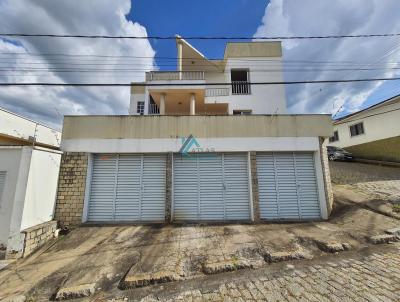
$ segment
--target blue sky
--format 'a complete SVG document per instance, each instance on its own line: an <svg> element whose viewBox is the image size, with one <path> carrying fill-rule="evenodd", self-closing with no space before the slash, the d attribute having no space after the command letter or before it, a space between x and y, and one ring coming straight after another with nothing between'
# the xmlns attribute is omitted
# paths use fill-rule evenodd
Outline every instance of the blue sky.
<svg viewBox="0 0 400 302"><path fill-rule="evenodd" d="M184 36L253 36L261 22L266 7L269 1L261 0L207 0L195 1L173 0L164 1L158 0L132 0L132 8L128 18L137 22L146 27L149 36L172 36L176 34ZM226 41L214 40L191 40L190 43L202 52L206 57L213 58L219 58L223 57L224 47ZM175 41L149 40L156 52L156 56L165 57L176 57L176 50ZM165 65L165 62L161 63L160 60L156 60L159 65ZM168 69L168 67L160 66L161 69Z"/></svg>
<svg viewBox="0 0 400 302"><path fill-rule="evenodd" d="M149 36L172 36L176 34L183 36L254 36L261 24L269 1L261 0L213 0L193 1L171 0L167 1L153 0L132 0L132 9L127 18L146 27ZM175 62L162 60L157 57L176 57L176 49L175 42L170 40L149 40L156 52L156 62L161 70L170 70L175 68ZM207 57L212 58L222 58L226 41L216 40L193 40L189 42ZM386 83L369 95L359 109L370 106L400 92L398 88L398 81ZM354 110L350 107L344 105L336 117L344 116ZM290 75L284 78L291 80ZM331 74L331 78L335 78L335 74ZM286 57L284 48L284 61ZM308 31L302 34L310 34ZM357 77L362 75L353 74Z"/></svg>

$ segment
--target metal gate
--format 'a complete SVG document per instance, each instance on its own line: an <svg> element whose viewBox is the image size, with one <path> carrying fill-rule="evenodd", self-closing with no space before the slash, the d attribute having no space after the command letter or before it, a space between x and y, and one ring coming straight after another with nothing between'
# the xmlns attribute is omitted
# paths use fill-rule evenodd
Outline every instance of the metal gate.
<svg viewBox="0 0 400 302"><path fill-rule="evenodd" d="M95 154L93 157L89 195L87 220L90 222L133 222L148 221L156 222L165 220L165 197L166 175L166 157L162 155Z"/></svg>
<svg viewBox="0 0 400 302"><path fill-rule="evenodd" d="M317 182L314 161L314 154L311 152L274 152L270 153L257 153L257 168L259 192L259 197L260 219L286 219L290 220L317 219L321 218L321 212L319 203Z"/></svg>
<svg viewBox="0 0 400 302"><path fill-rule="evenodd" d="M179 154L174 155L173 168L173 218L177 221L221 221L250 220L251 216L250 211L249 186L247 154L221 153L203 153L183 156Z"/></svg>

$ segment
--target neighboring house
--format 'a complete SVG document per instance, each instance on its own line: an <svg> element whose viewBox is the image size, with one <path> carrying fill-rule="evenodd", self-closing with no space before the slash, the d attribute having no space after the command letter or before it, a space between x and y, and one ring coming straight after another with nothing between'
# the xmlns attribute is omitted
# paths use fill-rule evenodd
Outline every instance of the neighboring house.
<svg viewBox="0 0 400 302"><path fill-rule="evenodd" d="M28 254L37 246L44 242L46 236L52 236L48 234L57 226L52 222L56 195L59 167L61 156L59 149L61 133L48 127L0 108L0 243L3 247L7 247L7 257L17 257ZM36 232L34 236L32 232Z"/></svg>
<svg viewBox="0 0 400 302"><path fill-rule="evenodd" d="M362 110L333 121L333 135L329 140L329 145L343 148L352 153L354 157L359 158L387 161L400 162L400 96L398 95L389 99Z"/></svg>
<svg viewBox="0 0 400 302"><path fill-rule="evenodd" d="M332 205L329 169L324 141L332 132L330 115L287 115L284 89L283 85L259 85L254 83L282 81L280 42L227 43L223 60L209 60L184 40L177 37L178 71L155 71L146 73L146 83L132 83L130 116L66 116L64 120L62 148L64 152L61 165L56 218L62 225L72 227L85 223L221 221L316 220L328 218ZM273 62L273 71L267 73L265 62Z"/></svg>

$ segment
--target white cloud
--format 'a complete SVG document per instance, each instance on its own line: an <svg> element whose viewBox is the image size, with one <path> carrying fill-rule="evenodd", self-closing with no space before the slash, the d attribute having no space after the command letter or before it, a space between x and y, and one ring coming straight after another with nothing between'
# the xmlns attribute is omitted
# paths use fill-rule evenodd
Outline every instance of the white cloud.
<svg viewBox="0 0 400 302"><path fill-rule="evenodd" d="M266 9L262 22L254 36L292 36L337 35L395 33L400 32L400 20L397 15L400 10L400 0L322 0L318 1L312 0L271 0ZM285 80L306 80L339 79L391 77L397 73L394 69L384 69L384 67L399 67L392 62L398 62L400 58L400 37L394 38L360 38L317 40L287 40L283 42L284 54L284 65L286 70L296 69L302 72L285 72ZM334 112L343 105L345 111L351 111L358 110L363 104L368 96L381 86L381 82L363 83L311 84L286 86L289 111L294 112L323 112L327 113ZM327 71L327 69L355 69L353 68L375 69L366 71ZM303 70L307 68L314 69L313 71ZM318 61L322 63L309 63Z"/></svg>
<svg viewBox="0 0 400 302"><path fill-rule="evenodd" d="M153 69L155 53L148 40L126 40L51 38L21 38L9 40L0 40L0 53L53 53L118 56L115 58L108 58L81 56L63 57L45 56L1 55L0 69L52 68L57 70L51 72L43 71L32 73L3 71L0 75L0 82L23 82L110 83L139 81L144 79L144 69ZM147 36L146 28L125 18L131 8L130 0L112 0L59 1L47 0L36 1L22 0L0 0L0 9L1 13L0 32L27 33L51 33ZM108 88L84 87L0 87L0 106L15 112L60 128L63 114L127 114L129 103L129 87ZM111 72L81 73L61 72L59 68L100 69L137 69L133 72ZM121 56L134 56L146 58L121 58ZM68 63L59 65L60 62Z"/></svg>

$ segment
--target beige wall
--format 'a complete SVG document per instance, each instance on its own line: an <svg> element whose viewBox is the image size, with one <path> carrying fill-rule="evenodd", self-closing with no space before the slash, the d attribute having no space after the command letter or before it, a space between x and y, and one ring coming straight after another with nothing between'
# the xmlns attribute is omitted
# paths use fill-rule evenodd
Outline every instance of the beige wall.
<svg viewBox="0 0 400 302"><path fill-rule="evenodd" d="M360 145L388 138L400 136L400 98L391 102L386 103L372 109L364 111L350 117L334 123L333 127L333 131L338 131L339 139L338 141L328 144L330 145L345 148L352 146ZM363 123L365 133L357 136L350 136L350 126L361 122Z"/></svg>
<svg viewBox="0 0 400 302"><path fill-rule="evenodd" d="M273 115L267 116L263 115L253 116L66 116L64 120L63 133L62 139L116 139L139 138L148 138L152 139L161 138L177 138L191 134L198 138L261 137L327 137L331 135L332 129L330 115Z"/></svg>
<svg viewBox="0 0 400 302"><path fill-rule="evenodd" d="M398 137L393 137L362 144L347 147L346 149L353 154L356 158L377 160L386 161L396 162L400 162L400 136L396 136Z"/></svg>

